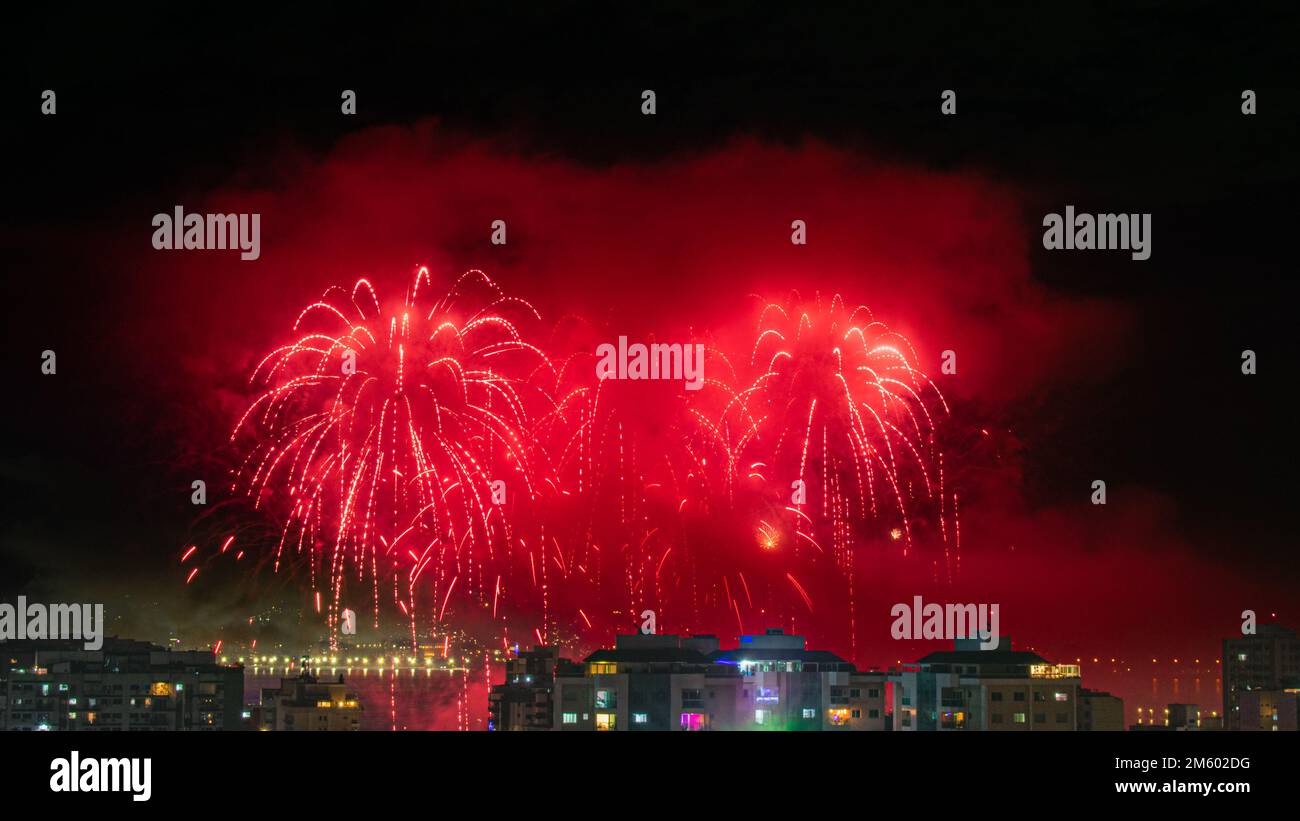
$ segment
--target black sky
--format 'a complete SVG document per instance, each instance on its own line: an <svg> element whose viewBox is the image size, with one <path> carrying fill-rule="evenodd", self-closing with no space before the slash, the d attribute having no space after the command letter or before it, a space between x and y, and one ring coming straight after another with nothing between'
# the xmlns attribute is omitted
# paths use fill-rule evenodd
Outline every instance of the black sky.
<svg viewBox="0 0 1300 821"><path fill-rule="evenodd" d="M738 134L794 143L807 136L936 169L979 171L1030 192L1025 231L1035 233L1043 212L1063 208L1155 213L1155 255L1138 268L1115 256L1032 258L1037 279L1062 293L1117 299L1140 315L1142 332L1125 368L1009 410L1027 438L1053 442L1052 454L1027 463L1027 495L1057 501L1098 473L1161 490L1180 501L1180 525L1202 545L1230 544L1255 571L1296 582L1294 539L1295 198L1300 97L1294 85L1295 11L1246 12L1215 4L999 4L998 14L928 2L825 12L804 5L756 10L748 4L656 4L652 9L549 3L347 15L264 8L199 21L102 9L22 20L12 28L4 90L6 179L0 240L6 262L4 446L0 447L0 592L17 591L66 567L154 566L158 543L189 527L187 509L161 483L179 454L147 422L167 413L164 397L147 396L106 369L78 369L114 346L106 311L125 310L97 257L132 239L97 233L123 203L173 199L236 179L249 167L274 176L273 158L289 140L325 153L347 131L435 116L453 129L499 136L529 152L600 166L633 158L650 160L719 146ZM62 378L52 387L37 373L37 353L58 343ZM337 117L339 88L355 88L362 102L354 121ZM657 90L660 112L649 125L636 108L642 87ZM1258 351L1261 374L1243 382L1238 361L1244 347ZM103 557L98 541L135 533L124 555ZM959 117L938 116L939 91L958 89ZM57 119L38 115L43 88L59 90ZM1244 87L1260 95L1257 117L1237 114Z"/></svg>

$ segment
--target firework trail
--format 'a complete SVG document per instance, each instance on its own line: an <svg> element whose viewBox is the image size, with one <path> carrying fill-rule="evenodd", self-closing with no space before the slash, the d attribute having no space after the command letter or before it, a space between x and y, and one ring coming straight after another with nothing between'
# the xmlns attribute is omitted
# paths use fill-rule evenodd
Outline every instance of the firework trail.
<svg viewBox="0 0 1300 821"><path fill-rule="evenodd" d="M734 395L727 378L730 368L721 352L706 345L706 378L703 390L686 392L680 383L603 380L596 375L596 346L611 337L578 317L566 317L559 322L548 346L555 364L554 411L540 421L535 438L546 503L534 540L538 547L538 574L546 588L544 635L561 626L580 636L612 638L613 632L641 624L637 615L649 608L660 618L676 613L678 625L699 625L698 557L708 546L691 544L684 524L692 515L705 514L729 493L734 477L726 438L713 421Z"/></svg>
<svg viewBox="0 0 1300 821"><path fill-rule="evenodd" d="M390 596L415 627L417 581L430 575L433 604L442 620L453 592L479 602L491 597L497 547L509 550L508 524L492 497L494 479L508 479L514 493L533 494L532 473L528 464L530 415L540 395L527 380L548 362L542 352L525 340L519 324L540 318L528 303L507 296L481 271L466 272L445 295L435 292L427 269L420 268L401 302L383 303L369 282L361 278L350 291L335 287L302 311L293 327L294 340L275 349L258 363L249 382L259 392L229 439L243 455L232 486L282 522L273 566L293 558L307 565L319 608L323 587L331 634L346 597L359 597L366 586L377 624L381 600Z"/></svg>
<svg viewBox="0 0 1300 821"><path fill-rule="evenodd" d="M865 542L878 541L882 531L907 554L915 544L914 510L938 507L947 576L951 579L941 455L935 441L936 428L949 409L940 392L917 366L917 355L907 340L878 321L865 306L850 308L840 296L806 302L794 295L784 304L765 302L748 359L753 379L737 395L721 425L739 436L731 450L749 482L769 489L770 510L757 522L755 540L763 551L787 550L795 558L829 559L847 583L849 634L855 645L854 583L857 574L856 551ZM811 611L813 605L804 587L791 576L788 580Z"/></svg>

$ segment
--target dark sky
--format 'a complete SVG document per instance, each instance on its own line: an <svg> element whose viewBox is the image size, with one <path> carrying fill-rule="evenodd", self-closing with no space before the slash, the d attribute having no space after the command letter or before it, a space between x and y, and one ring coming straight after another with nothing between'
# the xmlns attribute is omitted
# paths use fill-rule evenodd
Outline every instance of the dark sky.
<svg viewBox="0 0 1300 821"><path fill-rule="evenodd" d="M194 532L187 485L226 431L249 356L273 343L304 301L369 269L404 272L415 261L455 268L488 267L552 315L571 309L658 326L707 324L752 290L826 289L879 308L931 355L947 346L970 352L968 373L946 388L968 424L988 426L1016 466L966 516L973 588L1024 578L1040 624L1012 631L1065 654L1177 647L1210 654L1246 606L1297 619L1294 523L1294 202L1298 113L1290 37L1297 19L1238 11L1220 21L1206 4L1010 8L995 16L924 3L854 14L669 3L639 14L566 5L332 19L265 9L202 28L105 12L25 22L5 81L7 170L0 241L6 262L6 442L0 453L0 591L73 595L126 577L168 599L178 620L204 619L221 606L177 594L173 551ZM161 258L148 249L149 217L182 201L268 213L263 261ZM1152 212L1154 255L1140 264L1119 253L1044 253L1039 220L1069 203L1088 211ZM465 238L503 209L511 211L512 253L495 257ZM809 214L813 257L793 260L784 241L791 210ZM1085 503L1094 477L1110 483L1109 522ZM42 378L35 363L45 347L59 351L58 378ZM341 88L358 90L359 115L338 115ZM958 90L958 116L939 117L939 91ZM41 89L57 89L59 114L38 115ZM1241 89L1259 93L1259 115L1239 114ZM657 90L658 115L640 116L641 89ZM1259 375L1241 376L1242 349L1258 351ZM1065 588L1092 610L1087 618L1059 604Z"/></svg>

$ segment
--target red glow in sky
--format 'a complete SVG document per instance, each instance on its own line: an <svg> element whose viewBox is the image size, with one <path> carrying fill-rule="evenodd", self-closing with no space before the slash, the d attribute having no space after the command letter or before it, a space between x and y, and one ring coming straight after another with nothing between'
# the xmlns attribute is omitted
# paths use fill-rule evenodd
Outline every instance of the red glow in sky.
<svg viewBox="0 0 1300 821"><path fill-rule="evenodd" d="M753 613L742 625L748 633L776 625L806 632L814 645L835 650L863 665L908 661L938 647L889 639L890 605L921 594L927 601L994 602L1002 606L1002 631L1047 656L1068 660L1095 657L1131 659L1132 673L1118 679L1131 707L1152 684L1152 657L1217 658L1218 638L1235 630L1240 609L1268 611L1277 594L1239 577L1228 554L1213 560L1179 529L1177 503L1159 491L1114 480L1107 507L1092 506L1083 475L1073 496L1032 492L1030 473L1071 474L1082 467L1056 461L1052 443L1011 427L1040 396L1099 381L1123 366L1138 329L1128 307L1051 290L1032 277L1027 248L1038 239L1018 191L973 172L942 173L886 162L813 142L791 147L747 142L667 160L592 168L552 157L522 155L505 145L447 135L431 124L364 131L320 157L290 151L269 160L260 185L183 196L187 211L262 213L262 254L255 263L216 253L142 253L134 262L130 304L121 332L144 381L189 395L205 409L190 435L216 449L223 428L247 406L243 383L253 364L282 339L301 309L331 287L369 278L381 292L401 293L416 265L426 265L443 287L467 269L482 268L510 293L534 304L550 329L578 316L589 330L557 339L574 346L626 336L681 341L708 338L727 351L752 345L761 296L774 300L842 294L849 304L863 304L915 346L917 362L953 406L943 445L945 481L960 497L961 560L958 568L940 567L934 552L890 550L896 521L882 522L881 543L858 550L854 638L816 612ZM625 416L644 444L663 434L664 397L627 385ZM671 611L661 630L736 632L736 620L687 625ZM799 218L808 224L808 245L791 245L790 223ZM945 349L957 352L958 374L940 375L938 360ZM506 220L508 245L490 244L491 223ZM720 515L696 533L723 535L731 523ZM609 643L613 630L598 620L591 643ZM1212 672L1202 704L1217 704ZM809 584L813 604L830 593Z"/></svg>

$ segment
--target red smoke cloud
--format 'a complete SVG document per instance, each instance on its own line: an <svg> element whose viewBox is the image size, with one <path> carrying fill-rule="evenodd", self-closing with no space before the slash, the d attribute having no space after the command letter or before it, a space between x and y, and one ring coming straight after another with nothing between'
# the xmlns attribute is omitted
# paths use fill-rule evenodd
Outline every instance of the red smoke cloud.
<svg viewBox="0 0 1300 821"><path fill-rule="evenodd" d="M739 140L726 148L651 162L627 162L596 168L549 156L528 155L502 143L448 135L427 122L412 128L378 128L349 137L323 156L287 150L259 169L262 188L241 186L184 197L186 211L261 213L261 259L241 263L236 252L146 252L130 259L131 307L122 313L121 340L145 362L143 379L166 381L200 406L204 436L217 448L244 397L238 394L253 359L286 333L300 309L331 285L347 285L366 275L384 292L403 288L421 263L444 283L468 268L485 269L510 293L529 299L550 324L576 313L617 335L682 339L701 332L738 340L752 338L757 307L749 295L842 294L849 303L862 303L915 344L920 362L954 404L957 427L974 425L965 453L950 453L951 470L969 489L962 495L962 569L952 585L936 583L930 567L890 559L875 563L855 662L905 662L936 648L890 641L888 607L919 593L932 601L999 602L1003 631L1051 656L1122 656L1136 662L1157 654L1217 658L1217 636L1235 629L1235 612L1261 599L1221 567L1194 557L1178 533L1172 504L1155 494L1111 486L1112 505L1094 508L1085 482L1074 500L1035 505L1024 498L1023 460L1012 432L965 418L974 407L985 421L1048 391L1102 378L1120 365L1135 325L1126 307L1054 292L1035 280L1028 261L1038 222L1025 216L1020 192L975 173L944 173L887 163L815 142L789 147ZM149 217L178 203L161 200L129 221L146 249ZM1196 604L1188 593L1211 590L1230 594L1215 611ZM957 352L958 375L939 374L941 351ZM489 244L492 221L507 223L508 245ZM791 245L791 221L807 223L807 245Z"/></svg>

